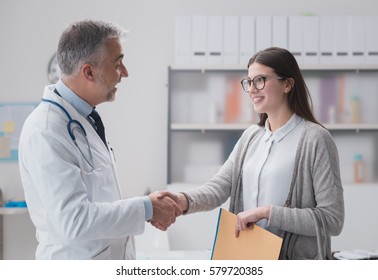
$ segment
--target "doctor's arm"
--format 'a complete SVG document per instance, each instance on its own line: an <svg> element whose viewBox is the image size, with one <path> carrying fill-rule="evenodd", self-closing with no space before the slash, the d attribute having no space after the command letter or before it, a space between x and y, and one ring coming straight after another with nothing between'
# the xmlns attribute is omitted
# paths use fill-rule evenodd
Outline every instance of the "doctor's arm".
<svg viewBox="0 0 378 280"><path fill-rule="evenodd" d="M50 231L56 233L52 235L67 240L77 239L88 240L102 238L113 238L139 234L143 233L145 221L145 211L143 199L137 197L123 200L93 201L88 191L89 186L84 183L81 170L77 162L79 155L69 139L65 139L53 132L40 131L31 135L26 144L28 148L24 149L23 160L31 178L26 189L26 196L34 198L30 207L31 213L40 220L44 220Z"/></svg>

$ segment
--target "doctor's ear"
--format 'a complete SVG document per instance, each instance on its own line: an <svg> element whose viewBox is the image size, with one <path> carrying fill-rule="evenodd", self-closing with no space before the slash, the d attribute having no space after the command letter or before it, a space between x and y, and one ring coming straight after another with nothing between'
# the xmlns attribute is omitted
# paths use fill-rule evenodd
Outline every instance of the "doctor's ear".
<svg viewBox="0 0 378 280"><path fill-rule="evenodd" d="M88 63L86 63L82 66L81 71L86 79L90 80L91 81L95 80L94 79L94 70L92 65Z"/></svg>

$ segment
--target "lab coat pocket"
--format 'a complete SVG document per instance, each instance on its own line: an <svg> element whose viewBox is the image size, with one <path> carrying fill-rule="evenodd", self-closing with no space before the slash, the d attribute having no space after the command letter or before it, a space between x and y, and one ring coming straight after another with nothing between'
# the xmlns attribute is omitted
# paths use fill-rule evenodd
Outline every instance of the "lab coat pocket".
<svg viewBox="0 0 378 280"><path fill-rule="evenodd" d="M110 245L108 246L96 255L90 259L93 260L111 260L111 247Z"/></svg>

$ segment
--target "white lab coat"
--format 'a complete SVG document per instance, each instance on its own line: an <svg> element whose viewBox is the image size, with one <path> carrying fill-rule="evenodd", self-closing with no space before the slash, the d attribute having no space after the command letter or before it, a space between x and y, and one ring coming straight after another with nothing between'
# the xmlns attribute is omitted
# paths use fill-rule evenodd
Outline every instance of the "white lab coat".
<svg viewBox="0 0 378 280"><path fill-rule="evenodd" d="M133 235L141 234L144 230L145 220L145 210L142 198L135 198L122 200L119 188L113 157L88 121L83 117L67 102L53 92L55 86L51 85L45 88L43 97L54 101L62 105L68 111L72 118L78 120L85 128L94 160L95 170L91 172L91 167L85 161L69 135L67 129L68 118L61 109L54 105L43 101L25 121L20 138L19 149L19 163L20 173L30 216L36 228L36 235L39 244L36 253L36 259L135 259L135 248ZM87 148L86 144L80 143L80 147Z"/></svg>

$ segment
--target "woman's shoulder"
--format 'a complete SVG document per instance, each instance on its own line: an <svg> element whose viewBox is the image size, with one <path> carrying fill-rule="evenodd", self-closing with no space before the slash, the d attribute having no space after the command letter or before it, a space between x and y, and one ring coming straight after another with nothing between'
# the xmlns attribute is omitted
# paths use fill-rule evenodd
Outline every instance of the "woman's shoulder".
<svg viewBox="0 0 378 280"><path fill-rule="evenodd" d="M260 126L257 124L252 124L247 129L246 128L242 134L241 138L245 138L247 139L256 134L264 129L264 127Z"/></svg>
<svg viewBox="0 0 378 280"><path fill-rule="evenodd" d="M305 120L305 124L304 129L309 135L315 135L319 134L324 135L330 135L330 132L324 126L320 125L320 124Z"/></svg>
<svg viewBox="0 0 378 280"><path fill-rule="evenodd" d="M308 121L305 121L304 131L303 136L307 141L314 142L334 142L333 138L331 134L328 129L317 123L312 122Z"/></svg>

